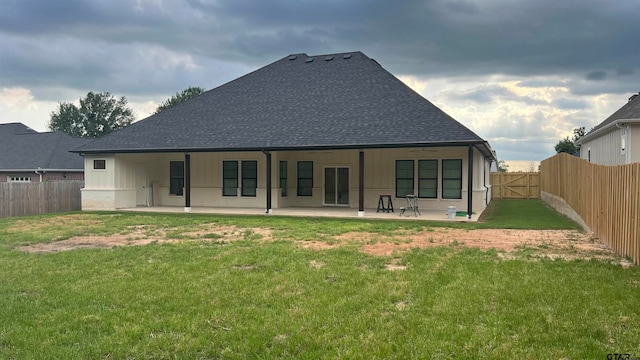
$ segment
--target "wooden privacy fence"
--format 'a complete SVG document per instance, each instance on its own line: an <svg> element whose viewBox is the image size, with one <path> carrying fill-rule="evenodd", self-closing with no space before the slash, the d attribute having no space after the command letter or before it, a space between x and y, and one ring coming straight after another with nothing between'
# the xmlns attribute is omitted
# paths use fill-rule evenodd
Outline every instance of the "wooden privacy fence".
<svg viewBox="0 0 640 360"><path fill-rule="evenodd" d="M58 181L54 182L32 183L0 183L0 218L29 215L79 210L81 209L81 189L84 185L84 181Z"/></svg>
<svg viewBox="0 0 640 360"><path fill-rule="evenodd" d="M539 176L539 172L491 172L492 198L495 199L536 199L540 198Z"/></svg>
<svg viewBox="0 0 640 360"><path fill-rule="evenodd" d="M581 218L588 228L618 254L632 259L635 264L640 264L640 163L626 165L612 166L596 165L576 157L565 154L559 154L541 162L541 189L544 200L547 193L563 199Z"/></svg>

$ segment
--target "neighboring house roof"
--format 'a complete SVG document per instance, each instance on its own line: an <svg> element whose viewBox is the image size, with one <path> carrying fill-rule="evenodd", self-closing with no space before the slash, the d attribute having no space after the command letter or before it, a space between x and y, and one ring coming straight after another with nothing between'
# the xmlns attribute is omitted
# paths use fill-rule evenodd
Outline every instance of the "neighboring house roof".
<svg viewBox="0 0 640 360"><path fill-rule="evenodd" d="M607 132L607 130L618 124L633 122L640 122L640 94L634 94L628 99L627 103L591 130L583 137L575 143L581 144L599 136L599 135Z"/></svg>
<svg viewBox="0 0 640 360"><path fill-rule="evenodd" d="M70 150L94 140L87 138L76 138L61 132L51 132L39 133L21 123L9 123L0 125L0 171L13 170L34 170L39 168L47 170L83 171L84 167L83 158L77 154L69 152Z"/></svg>
<svg viewBox="0 0 640 360"><path fill-rule="evenodd" d="M305 54L291 55L205 93L96 140L73 151L85 153L147 152L164 151L235 151L366 148L381 147L440 146L477 144L486 156L496 157L487 142L404 84L376 62L360 52L313 56Z"/></svg>

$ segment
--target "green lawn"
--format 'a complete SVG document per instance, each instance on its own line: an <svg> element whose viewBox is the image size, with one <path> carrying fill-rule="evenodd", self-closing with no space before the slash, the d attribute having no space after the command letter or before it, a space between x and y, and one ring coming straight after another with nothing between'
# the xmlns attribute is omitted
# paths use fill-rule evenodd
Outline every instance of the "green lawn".
<svg viewBox="0 0 640 360"><path fill-rule="evenodd" d="M498 252L455 247L417 249L383 258L360 253L358 244L323 250L311 250L301 245L314 241L331 244L340 233L363 231L383 234L427 228L435 224L416 221L385 221L272 217L211 216L187 214L84 213L0 220L0 358L119 359L177 358L198 359L292 358L299 359L515 358L534 359L605 359L608 353L628 353L640 357L640 270L595 260L572 261L533 259L523 254L504 260ZM481 224L454 224L459 227L520 226L549 223L558 228L576 228L543 206L499 201ZM17 247L87 235L128 236L131 243L139 241L141 235L172 238L182 241L105 249L82 249L43 254L25 253ZM225 241L224 235L195 230L210 229L212 225L236 229L241 235L234 241ZM387 264L405 265L406 270L388 271ZM272 229L268 242L257 228ZM537 212L536 218L519 209ZM515 214L529 218L520 221Z"/></svg>
<svg viewBox="0 0 640 360"><path fill-rule="evenodd" d="M580 229L580 226L565 216L556 212L540 200L494 200L481 216L479 227L490 228L519 229Z"/></svg>

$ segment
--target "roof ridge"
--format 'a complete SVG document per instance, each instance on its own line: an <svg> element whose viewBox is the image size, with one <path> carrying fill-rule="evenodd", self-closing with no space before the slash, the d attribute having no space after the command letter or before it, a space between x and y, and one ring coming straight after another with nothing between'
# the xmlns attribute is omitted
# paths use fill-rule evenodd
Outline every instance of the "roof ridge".
<svg viewBox="0 0 640 360"><path fill-rule="evenodd" d="M305 53L288 55L228 82L217 86L197 97L74 149L73 152L89 153L112 152L192 151L254 151L252 149L284 149L340 147L394 146L436 143L472 143L485 142L477 134L432 103L361 51L353 51L309 56Z"/></svg>

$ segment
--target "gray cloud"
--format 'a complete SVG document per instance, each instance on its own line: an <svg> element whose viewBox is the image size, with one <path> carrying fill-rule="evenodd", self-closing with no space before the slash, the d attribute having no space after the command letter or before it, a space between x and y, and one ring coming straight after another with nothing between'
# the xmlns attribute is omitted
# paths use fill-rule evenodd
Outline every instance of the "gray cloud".
<svg viewBox="0 0 640 360"><path fill-rule="evenodd" d="M592 71L588 73L587 72L586 78L587 80L594 81L601 81L606 79L607 77L607 73L604 71L596 70L598 71Z"/></svg>
<svg viewBox="0 0 640 360"><path fill-rule="evenodd" d="M547 101L516 94L503 87L492 85L462 93L448 93L442 97L451 107L462 103L491 104L506 101L572 110L587 110L590 106L586 97L603 94L619 94L621 102L640 89L640 47L636 46L640 25L636 18L640 10L640 2L632 1L474 0L328 0L324 1L290 0L269 1L255 0L56 0L0 1L0 83L2 87L25 87L39 100L74 101L63 96L90 91L107 91L139 99L164 98L191 85L212 88L292 53L320 54L359 50L374 58L395 75L413 76L422 79L446 79L451 82L485 78L477 83L493 83L492 76L520 80L517 86L534 88L561 87L569 89L568 96ZM518 130L532 121L521 120L517 125L472 129L485 135L497 150L512 151L504 138L522 136L535 149L537 140ZM568 120L567 126L600 122L586 116ZM552 142L553 132L545 129L544 141ZM540 123L526 126L528 133L535 132ZM514 150L511 160L527 154ZM517 145L525 150L524 140Z"/></svg>
<svg viewBox="0 0 640 360"><path fill-rule="evenodd" d="M494 103L498 101L512 101L521 102L530 105L546 104L546 102L527 96L518 95L503 86L491 84L493 85L482 86L475 89L457 94L448 92L447 97L453 101L466 100L470 100L476 103L483 104Z"/></svg>
<svg viewBox="0 0 640 360"><path fill-rule="evenodd" d="M553 87L562 87L566 86L565 82L557 80L552 80L544 79L546 80L536 79L526 80L520 81L516 84L520 87L536 88Z"/></svg>
<svg viewBox="0 0 640 360"><path fill-rule="evenodd" d="M57 38L71 36L110 46L114 44L153 44L178 52L186 52L227 61L241 61L250 66L259 66L294 52L326 53L340 51L361 50L379 59L382 64L397 74L415 74L446 77L498 73L518 75L532 75L589 72L596 66L604 71L629 73L638 67L636 60L640 54L640 48L629 45L635 43L640 24L634 18L640 10L640 3L606 3L597 1L559 2L554 0L528 1L487 1L480 3L460 0L423 2L415 0L383 1L367 1L363 0L314 2L294 0L271 2L246 0L162 2L121 0L89 2L77 0L46 1L25 0L0 4L0 32L24 37Z"/></svg>
<svg viewBox="0 0 640 360"><path fill-rule="evenodd" d="M585 109L589 107L589 105L586 101L578 99L559 98L552 100L551 105L560 109L564 109L568 110L573 109Z"/></svg>

